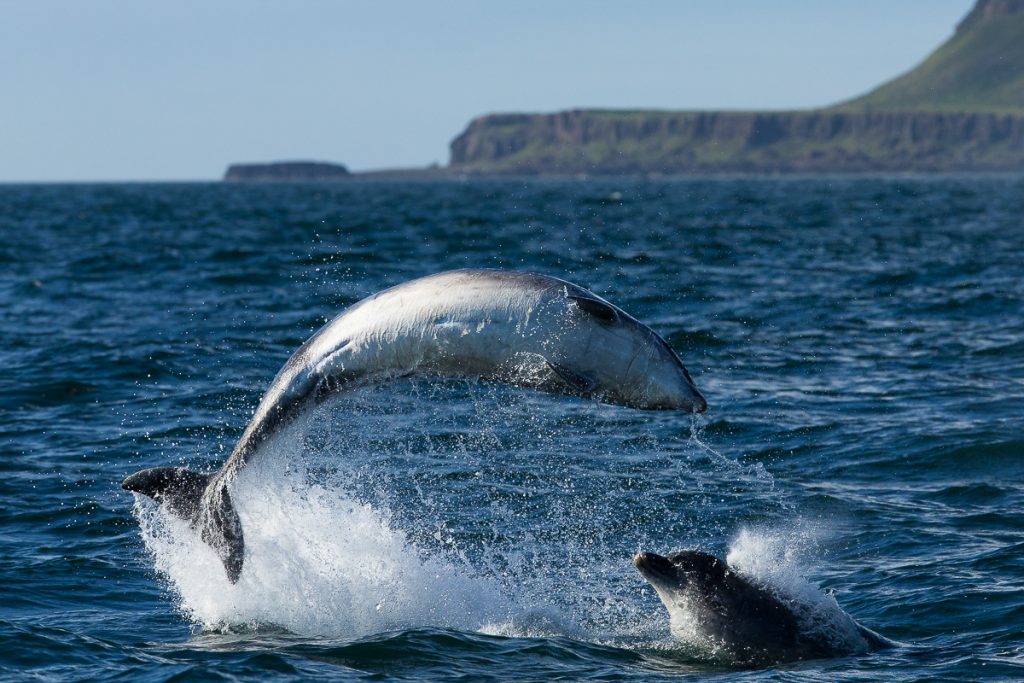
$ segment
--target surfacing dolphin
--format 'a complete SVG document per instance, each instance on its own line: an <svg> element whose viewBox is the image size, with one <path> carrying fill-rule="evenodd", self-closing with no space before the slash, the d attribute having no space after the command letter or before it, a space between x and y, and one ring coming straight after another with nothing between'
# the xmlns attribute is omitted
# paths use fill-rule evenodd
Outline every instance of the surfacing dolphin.
<svg viewBox="0 0 1024 683"><path fill-rule="evenodd" d="M833 657L888 647L894 644L856 621L840 609L830 631L822 629L813 632L803 625L789 605L767 589L754 584L738 574L723 560L703 552L684 550L664 556L643 551L634 557L634 563L641 574L653 587L668 610L674 625L708 646L716 655L737 664L769 664L800 660Z"/></svg>
<svg viewBox="0 0 1024 683"><path fill-rule="evenodd" d="M325 398L354 386L414 375L486 379L641 409L703 411L707 405L678 356L659 335L609 302L569 282L543 275L495 270L458 270L428 276L390 288L352 305L314 334L289 359L268 388L244 434L221 469L208 475L173 466L141 470L123 481L122 488L150 496L187 521L218 554L232 583L238 580L244 564L244 544L241 523L229 496L229 484L269 437Z"/></svg>

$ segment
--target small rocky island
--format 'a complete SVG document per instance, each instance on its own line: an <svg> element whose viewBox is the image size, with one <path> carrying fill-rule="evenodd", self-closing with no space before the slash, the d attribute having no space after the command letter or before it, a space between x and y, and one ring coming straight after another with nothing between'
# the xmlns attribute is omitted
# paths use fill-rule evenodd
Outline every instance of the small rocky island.
<svg viewBox="0 0 1024 683"><path fill-rule="evenodd" d="M352 175L344 165L333 163L313 161L281 161L283 162L231 164L224 175L224 181L233 182L291 182L332 181L346 179Z"/></svg>

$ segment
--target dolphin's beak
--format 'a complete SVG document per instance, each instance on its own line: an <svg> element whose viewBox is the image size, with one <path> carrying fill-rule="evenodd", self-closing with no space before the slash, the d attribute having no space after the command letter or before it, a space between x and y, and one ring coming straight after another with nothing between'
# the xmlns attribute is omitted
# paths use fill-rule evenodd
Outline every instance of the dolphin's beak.
<svg viewBox="0 0 1024 683"><path fill-rule="evenodd" d="M640 552L635 555L633 559L634 564L642 576L651 583L661 583L675 581L676 577L675 566L665 557L656 553Z"/></svg>

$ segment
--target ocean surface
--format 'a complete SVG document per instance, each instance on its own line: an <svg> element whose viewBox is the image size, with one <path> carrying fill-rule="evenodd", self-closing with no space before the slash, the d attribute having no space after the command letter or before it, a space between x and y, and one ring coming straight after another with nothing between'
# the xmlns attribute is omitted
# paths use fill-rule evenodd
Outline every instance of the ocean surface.
<svg viewBox="0 0 1024 683"><path fill-rule="evenodd" d="M0 678L38 680L658 680L943 681L1024 679L1024 177L873 178L391 182L282 185L132 184L0 186ZM704 415L640 411L480 382L405 379L340 395L274 441L267 466L236 492L250 553L241 582L228 585L219 563L184 525L118 487L123 477L143 467L179 464L210 472L224 461L276 371L304 339L345 307L384 287L460 266L538 271L580 283L659 331L680 354L710 405ZM829 620L835 605L895 643L890 649L757 668L733 665L673 637L667 612L630 562L633 553L683 548L711 551L802 608L808 624Z"/></svg>

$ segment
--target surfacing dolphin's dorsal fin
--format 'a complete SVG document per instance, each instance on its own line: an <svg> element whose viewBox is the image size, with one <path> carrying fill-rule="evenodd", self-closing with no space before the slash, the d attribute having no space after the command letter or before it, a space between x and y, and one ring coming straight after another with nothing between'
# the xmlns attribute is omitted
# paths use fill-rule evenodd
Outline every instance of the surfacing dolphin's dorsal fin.
<svg viewBox="0 0 1024 683"><path fill-rule="evenodd" d="M189 522L192 527L200 530L202 540L214 549L223 563L230 582L236 583L241 574L244 557L244 544L240 522L222 478L177 467L159 467L139 471L126 478L122 483L123 489L145 495L166 506L177 516Z"/></svg>

